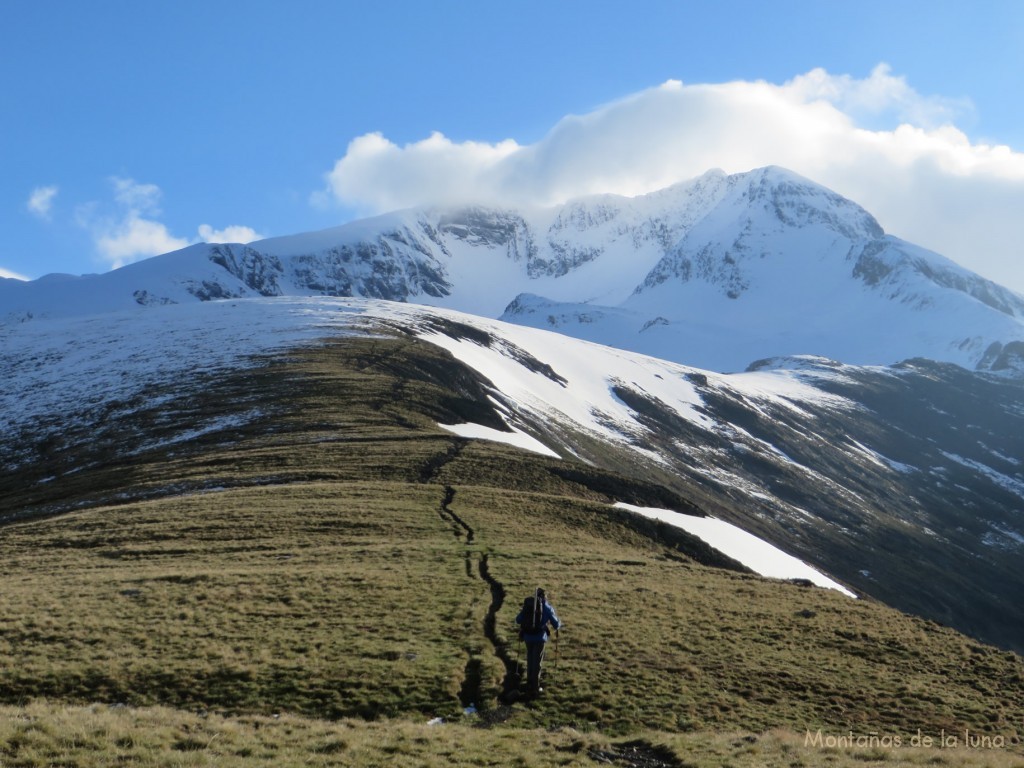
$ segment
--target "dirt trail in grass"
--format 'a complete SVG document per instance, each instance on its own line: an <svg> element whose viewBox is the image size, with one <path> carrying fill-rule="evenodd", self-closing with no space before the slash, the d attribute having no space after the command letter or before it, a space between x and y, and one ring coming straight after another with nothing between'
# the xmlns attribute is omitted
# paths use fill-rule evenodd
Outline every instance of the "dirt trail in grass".
<svg viewBox="0 0 1024 768"><path fill-rule="evenodd" d="M502 684L502 692L499 698L504 704L513 700L518 690L519 680L519 674L516 661L512 658L507 643L500 641L497 635L497 615L503 605L506 594L505 586L493 576L489 569L488 554L481 557L479 564L479 571L481 578L489 584L491 591L491 602L484 623L484 633L491 644L495 655L502 663L505 669L505 674Z"/></svg>
<svg viewBox="0 0 1024 768"><path fill-rule="evenodd" d="M425 484L434 482L444 466L455 460L466 446L467 440L455 439L446 451L433 457L424 464L420 472L420 482Z"/></svg>
<svg viewBox="0 0 1024 768"><path fill-rule="evenodd" d="M444 495L438 511L441 518L451 526L456 536L465 539L465 566L467 578L482 580L488 586L491 598L483 623L483 633L491 648L491 652L500 660L505 670L500 700L507 701L518 687L518 676L515 662L512 658L506 644L499 640L496 631L497 614L503 605L506 593L504 585L493 576L488 565L488 556L479 552L476 546L476 531L451 508L456 493L455 487L445 484ZM467 645L468 658L459 695L460 701L464 707L484 705L482 661L482 650L471 641ZM466 440L454 440L448 450L434 457L421 468L420 481L424 483L435 482L444 467L458 457L467 444ZM467 609L472 613L474 600Z"/></svg>
<svg viewBox="0 0 1024 768"><path fill-rule="evenodd" d="M478 578L489 586L490 602L483 621L483 633L491 647L491 651L501 662L505 670L500 700L506 702L518 686L516 665L505 643L499 640L496 631L497 614L503 605L506 593L504 586L490 571L487 554L482 554L474 547L477 532L450 507L457 491L451 486L446 484L439 512L441 518L451 525L456 534L465 541L465 561L466 573L469 578ZM485 705L483 686L482 655L483 650L471 641L467 646L468 657L459 694L460 701L464 707ZM468 610L474 611L472 603Z"/></svg>

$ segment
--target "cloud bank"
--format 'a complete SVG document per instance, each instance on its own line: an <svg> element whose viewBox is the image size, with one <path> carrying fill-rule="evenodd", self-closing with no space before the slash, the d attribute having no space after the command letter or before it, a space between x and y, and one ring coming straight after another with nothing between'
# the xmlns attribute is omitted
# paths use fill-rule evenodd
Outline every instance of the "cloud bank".
<svg viewBox="0 0 1024 768"><path fill-rule="evenodd" d="M882 63L863 79L814 70L782 84L740 81L717 84L685 84L672 80L580 115L565 116L536 144L455 142L438 133L401 147L376 132L355 138L326 177L326 189L320 196L364 215L423 204L444 204L470 201L510 205L551 205L576 196L608 192L632 196L655 190L719 167L732 174L771 164L787 167L858 202L875 215L888 232L933 249L1018 291L1024 291L1021 238L1014 228L1024 206L1024 153L1002 146L972 142L955 122L970 116L973 108L969 101L922 95Z"/></svg>
<svg viewBox="0 0 1024 768"><path fill-rule="evenodd" d="M91 232L96 250L100 257L114 269L141 259L174 251L199 242L219 243L224 242L247 243L264 237L250 227L233 224L218 231L208 224L199 225L197 238L185 238L174 236L165 224L158 220L162 213L160 206L162 192L157 185L140 183L130 178L113 177L110 181L113 188L114 207L105 214L99 214L100 204L94 203L79 207L77 217L79 224Z"/></svg>

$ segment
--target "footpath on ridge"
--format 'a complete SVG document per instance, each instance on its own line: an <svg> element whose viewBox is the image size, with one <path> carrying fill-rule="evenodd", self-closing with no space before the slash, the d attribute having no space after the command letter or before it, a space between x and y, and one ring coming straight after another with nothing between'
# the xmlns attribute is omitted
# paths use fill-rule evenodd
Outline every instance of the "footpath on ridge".
<svg viewBox="0 0 1024 768"><path fill-rule="evenodd" d="M443 497L438 508L439 516L464 543L465 570L467 578L480 581L487 585L490 598L480 629L489 646L489 652L498 658L505 670L499 701L506 702L513 697L518 687L518 675L515 662L506 644L499 639L497 633L497 615L504 603L506 595L505 586L491 573L488 554L481 552L475 530L451 508L457 492L453 486L445 484L443 488ZM471 635L467 639L465 648L467 659L459 695L461 705L465 708L489 709L491 693L484 690L482 656L487 650L478 642L480 637ZM461 438L454 438L448 451L433 458L423 468L420 479L424 483L433 483L444 466L458 457L468 441ZM471 625L476 621L482 597L473 595L466 609L467 618Z"/></svg>

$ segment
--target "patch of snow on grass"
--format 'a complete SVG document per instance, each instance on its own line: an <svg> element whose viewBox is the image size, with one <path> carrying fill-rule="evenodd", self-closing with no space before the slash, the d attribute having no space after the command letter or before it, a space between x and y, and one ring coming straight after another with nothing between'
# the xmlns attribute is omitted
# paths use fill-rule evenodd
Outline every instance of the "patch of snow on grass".
<svg viewBox="0 0 1024 768"><path fill-rule="evenodd" d="M710 517L702 518L662 509L641 507L619 502L614 505L649 518L659 520L687 531L729 557L739 562L764 577L782 579L806 579L818 586L836 590L850 597L857 597L854 593L800 560L784 552L773 545L727 522Z"/></svg>
<svg viewBox="0 0 1024 768"><path fill-rule="evenodd" d="M1024 545L1024 535L1006 526L993 522L990 523L991 531L985 533L982 537L982 541L985 545L1002 549L1017 549Z"/></svg>
<svg viewBox="0 0 1024 768"><path fill-rule="evenodd" d="M513 427L511 432L505 432L478 424L468 422L460 424L439 424L439 426L462 437L488 440L503 443L544 455L556 458L561 458L558 454L531 436Z"/></svg>
<svg viewBox="0 0 1024 768"><path fill-rule="evenodd" d="M225 416L199 425L192 429L181 432L162 440L145 443L138 448L137 453L162 448L181 443L189 442L200 437L222 431L241 427L255 421L263 415L262 411L254 408L242 413Z"/></svg>
<svg viewBox="0 0 1024 768"><path fill-rule="evenodd" d="M918 471L915 467L892 460L855 440L850 438L849 443L854 452L862 456L874 464L883 468L906 474Z"/></svg>
<svg viewBox="0 0 1024 768"><path fill-rule="evenodd" d="M1005 475L982 463L945 451L941 451L945 457L955 462L986 476L993 482L1014 494L1024 497L1024 484L1016 478Z"/></svg>

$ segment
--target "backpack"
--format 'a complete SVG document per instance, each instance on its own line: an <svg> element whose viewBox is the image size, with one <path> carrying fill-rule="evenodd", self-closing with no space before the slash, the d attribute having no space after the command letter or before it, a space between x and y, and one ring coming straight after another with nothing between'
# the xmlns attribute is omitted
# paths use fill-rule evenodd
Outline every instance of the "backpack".
<svg viewBox="0 0 1024 768"><path fill-rule="evenodd" d="M544 631L545 627L544 616L544 607L545 603L544 599L536 596L531 596L524 600L522 612L523 616L521 626L523 634L536 634Z"/></svg>

